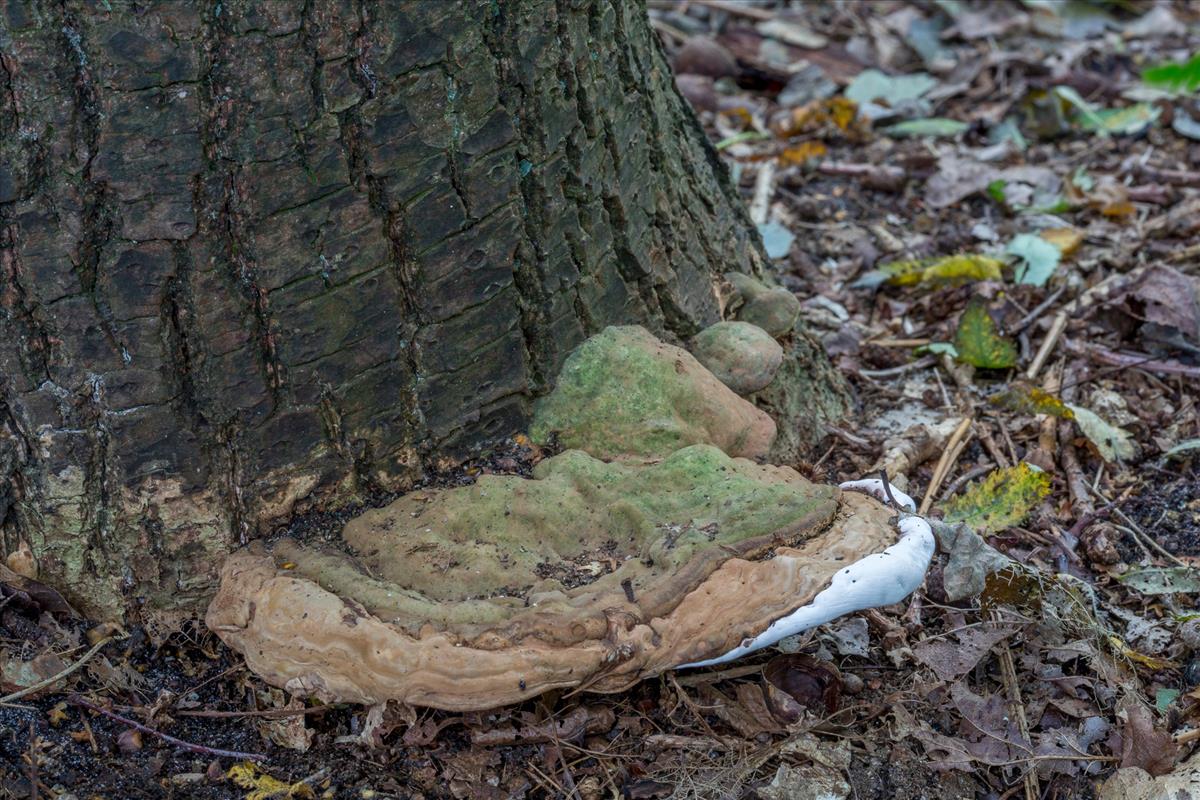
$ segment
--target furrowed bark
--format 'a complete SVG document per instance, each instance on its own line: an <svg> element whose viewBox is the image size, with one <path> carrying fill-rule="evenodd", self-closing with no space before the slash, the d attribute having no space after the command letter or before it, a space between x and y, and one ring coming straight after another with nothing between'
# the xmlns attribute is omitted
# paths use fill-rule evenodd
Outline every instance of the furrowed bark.
<svg viewBox="0 0 1200 800"><path fill-rule="evenodd" d="M120 616L134 604L191 610L209 595L223 554L299 510L399 488L521 428L572 347L608 324L638 322L668 337L684 339L718 318L712 278L728 270L761 272L765 259L740 201L682 98L636 0L530 0L380 3L352 0L107 3L8 0L0 17L0 517L5 553L28 540L38 557L42 576L97 616Z"/></svg>

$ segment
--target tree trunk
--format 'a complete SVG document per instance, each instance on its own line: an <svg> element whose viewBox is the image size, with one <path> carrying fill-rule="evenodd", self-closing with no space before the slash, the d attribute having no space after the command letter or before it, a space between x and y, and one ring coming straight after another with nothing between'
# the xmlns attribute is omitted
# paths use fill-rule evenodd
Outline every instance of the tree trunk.
<svg viewBox="0 0 1200 800"><path fill-rule="evenodd" d="M38 558L41 576L95 615L118 616L134 604L191 609L209 595L222 554L298 511L401 488L486 443L519 431L571 348L608 324L639 322L668 337L684 338L718 319L712 276L730 270L760 272L764 261L755 233L705 136L673 87L671 75L637 0L497 0L382 2L351 0L222 0L154 3L10 0L0 4L0 509L5 554L27 541Z"/></svg>

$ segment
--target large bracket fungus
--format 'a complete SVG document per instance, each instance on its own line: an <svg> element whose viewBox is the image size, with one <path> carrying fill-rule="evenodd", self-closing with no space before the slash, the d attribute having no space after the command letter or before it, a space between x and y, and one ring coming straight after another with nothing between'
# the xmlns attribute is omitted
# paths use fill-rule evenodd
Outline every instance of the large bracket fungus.
<svg viewBox="0 0 1200 800"><path fill-rule="evenodd" d="M228 558L206 621L263 678L294 693L328 700L374 703L395 699L409 704L464 711L497 707L561 687L610 692L679 666L733 658L779 638L773 634L827 614L898 601L919 584L933 550L925 521L907 516L908 533L896 544L895 512L871 496L810 483L790 468L762 465L735 455L750 442L762 449L760 412L714 379L687 352L660 342L641 329L609 329L580 347L568 360L556 391L540 406L533 430L542 435L569 423L568 445L588 449L608 421L621 435L590 452L574 448L539 463L531 477L484 475L472 486L414 492L349 521L338 547L304 544L288 539L255 544ZM889 571L904 558L904 577L865 593L856 581L880 572L869 559L889 559ZM638 443L627 460L611 449L617 440ZM639 417L648 434L638 439Z"/></svg>

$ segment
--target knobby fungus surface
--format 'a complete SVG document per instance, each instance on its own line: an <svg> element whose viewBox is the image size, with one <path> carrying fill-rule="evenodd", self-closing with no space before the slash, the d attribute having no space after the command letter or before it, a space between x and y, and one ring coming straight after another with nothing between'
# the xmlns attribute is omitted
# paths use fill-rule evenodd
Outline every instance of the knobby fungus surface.
<svg viewBox="0 0 1200 800"><path fill-rule="evenodd" d="M845 613L872 599L893 603L916 587L930 558L910 532L897 544L893 510L869 496L810 483L790 468L759 464L739 456L746 439L688 416L689 410L706 409L716 419L755 420L756 409L723 386L686 352L658 341L642 329L609 329L581 346L568 362L557 388L543 403L533 430L542 439L574 430L576 447L599 441L606 423L621 433L597 453L573 448L538 464L531 477L486 475L470 486L418 491L349 521L337 547L285 539L252 545L228 558L206 622L265 679L294 693L335 701L376 703L388 700L455 710L491 709L561 687L613 692L679 665L728 659L779 639L771 633L817 617L808 606ZM889 589L847 594L837 588L864 575L861 559L869 557L913 560L904 580ZM613 452L612 442L642 442L636 449Z"/></svg>

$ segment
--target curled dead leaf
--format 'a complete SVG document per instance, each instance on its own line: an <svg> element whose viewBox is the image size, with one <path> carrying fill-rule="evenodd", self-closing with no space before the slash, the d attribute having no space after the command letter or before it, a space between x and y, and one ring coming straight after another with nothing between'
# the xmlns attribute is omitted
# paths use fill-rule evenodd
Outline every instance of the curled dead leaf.
<svg viewBox="0 0 1200 800"><path fill-rule="evenodd" d="M808 712L829 714L837 710L840 701L842 681L840 672L834 664L801 654L785 654L772 658L763 670L763 684L768 707L774 717L784 724L796 723Z"/></svg>

